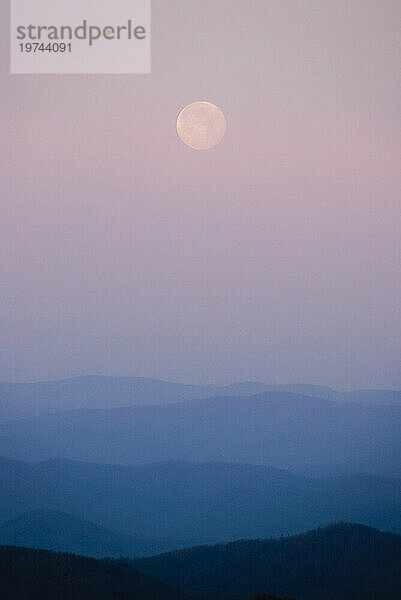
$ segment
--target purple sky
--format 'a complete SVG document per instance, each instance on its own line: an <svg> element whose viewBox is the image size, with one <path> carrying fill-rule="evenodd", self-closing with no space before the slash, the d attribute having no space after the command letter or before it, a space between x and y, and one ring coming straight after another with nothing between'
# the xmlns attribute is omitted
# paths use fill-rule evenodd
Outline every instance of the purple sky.
<svg viewBox="0 0 401 600"><path fill-rule="evenodd" d="M1 3L0 140L0 380L36 380L86 374L139 375L198 382L225 382L250 378L278 383L304 381L341 387L401 387L401 214L400 135L401 107L400 44L401 8L399 0L153 0L153 73L148 76L9 76L8 7ZM208 100L222 106L230 126L222 144L210 152L195 152L180 143L175 133L175 118L181 108L194 100Z"/></svg>

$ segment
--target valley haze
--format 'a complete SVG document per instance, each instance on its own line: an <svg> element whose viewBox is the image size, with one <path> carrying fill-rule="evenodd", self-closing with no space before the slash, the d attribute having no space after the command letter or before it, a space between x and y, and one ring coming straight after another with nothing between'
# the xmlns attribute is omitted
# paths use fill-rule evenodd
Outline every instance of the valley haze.
<svg viewBox="0 0 401 600"><path fill-rule="evenodd" d="M350 392L338 392L329 388L304 385L274 386L251 382L222 387L184 385L140 378L113 378L86 377L56 382L29 384L0 384L0 456L24 460L45 460L55 458L128 465L173 460L240 462L272 466L287 469L326 466L330 470L339 468L341 472L364 472L393 477L401 477L401 394L397 391L366 390Z"/></svg>

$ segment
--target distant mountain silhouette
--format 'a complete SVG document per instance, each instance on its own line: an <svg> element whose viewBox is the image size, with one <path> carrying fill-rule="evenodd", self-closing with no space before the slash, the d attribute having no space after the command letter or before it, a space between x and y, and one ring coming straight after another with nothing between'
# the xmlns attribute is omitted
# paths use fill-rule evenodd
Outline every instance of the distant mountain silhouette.
<svg viewBox="0 0 401 600"><path fill-rule="evenodd" d="M235 540L244 537L264 537L301 532L337 520L357 521L372 524L383 524L383 514L390 514L394 506L401 503L401 479L390 479L366 475L356 475L316 480L294 476L288 472L268 467L241 464L172 462L134 467L94 464L57 460L36 464L1 459L0 464L0 523L14 519L22 514L45 506L99 524L108 529L145 540L160 540L172 549L196 544ZM388 529L397 530L399 519L394 518L393 527L390 515L387 519ZM127 546L126 539L121 539L122 549L109 554L125 554ZM32 535L28 541L30 545L38 545ZM39 542L43 540L43 533L37 528ZM69 536L64 543L71 543Z"/></svg>
<svg viewBox="0 0 401 600"><path fill-rule="evenodd" d="M371 525L385 531L401 532L401 503L399 503L384 507L381 509L373 511L365 515L363 522L366 524Z"/></svg>
<svg viewBox="0 0 401 600"><path fill-rule="evenodd" d="M47 551L4 546L0 546L0 599L6 600L186 600L186 595L176 591L129 566L115 562L97 560L73 555L56 553Z"/></svg>
<svg viewBox="0 0 401 600"><path fill-rule="evenodd" d="M0 526L0 544L5 545L20 546L74 553L98 558L111 557L139 557L159 553L167 549L166 545L139 540L127 535L112 531L89 521L63 513L44 508L31 511L5 523Z"/></svg>
<svg viewBox="0 0 401 600"><path fill-rule="evenodd" d="M285 385L279 385L274 387L274 391L285 391L331 401L342 402L358 402L381 405L401 405L401 391L397 390L365 390L339 391L328 387L306 384L289 384Z"/></svg>
<svg viewBox="0 0 401 600"><path fill-rule="evenodd" d="M136 464L173 460L243 462L257 464L271 464L284 469L324 464L342 469L396 476L401 476L401 406L377 405L355 402L334 402L286 392L267 392L253 396L211 398L158 406L139 406L101 410L78 410L0 424L0 455L25 460L44 460L56 457L107 463Z"/></svg>
<svg viewBox="0 0 401 600"><path fill-rule="evenodd" d="M297 536L275 540L246 540L224 545L198 547L133 562L136 567L167 583L205 599L224 600L231 598L245 599L263 590L279 595L286 595L304 600L396 600L401 598L401 536L382 532L365 526L349 524L339 524Z"/></svg>
<svg viewBox="0 0 401 600"><path fill-rule="evenodd" d="M358 472L350 467L345 466L329 465L325 465L322 464L318 465L305 465L291 469L292 473L298 476L303 477L318 479L332 478L358 474Z"/></svg>
<svg viewBox="0 0 401 600"><path fill-rule="evenodd" d="M0 383L0 422L78 409L89 409L112 408L136 405L157 405L211 397L230 396L247 396L268 391L284 391L335 401L357 401L378 404L401 404L401 391L375 390L340 392L324 386L297 384L271 385L258 382L240 382L225 386L209 385L191 385L139 377L122 377L84 376L64 380L32 383Z"/></svg>
<svg viewBox="0 0 401 600"><path fill-rule="evenodd" d="M64 380L32 383L0 383L0 422L22 418L27 418L47 414L79 409L115 408L136 405L153 405L164 404L214 396L225 396L229 395L238 396L254 394L270 389L268 385L256 382L244 382L227 386L205 385L191 385L138 377L122 377L84 376Z"/></svg>

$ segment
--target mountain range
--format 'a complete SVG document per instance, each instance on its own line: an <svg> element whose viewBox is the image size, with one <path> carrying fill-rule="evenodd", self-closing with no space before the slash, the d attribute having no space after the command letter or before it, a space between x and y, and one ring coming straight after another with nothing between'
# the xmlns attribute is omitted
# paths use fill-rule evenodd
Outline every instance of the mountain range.
<svg viewBox="0 0 401 600"><path fill-rule="evenodd" d="M381 390L337 391L326 387L301 384L274 386L256 382L244 382L227 386L184 385L140 378L86 377L33 384L0 384L0 519L0 595L8 600L85 599L114 600L273 600L278 596L306 600L395 600L401 597L399 570L401 566L400 536L401 528L401 392ZM318 529L332 522L348 522L354 525L339 524ZM79 555L109 560L90 560ZM71 552L62 555L50 551Z"/></svg>
<svg viewBox="0 0 401 600"><path fill-rule="evenodd" d="M376 525L383 524L390 530L401 531L396 509L401 503L401 480L369 475L354 475L321 479L301 477L275 468L242 464L171 462L130 467L126 466L93 464L60 460L31 463L2 459L0 463L0 523L18 519L1 531L8 532L9 538L0 538L0 542L18 544L25 540L29 545L62 550L81 550L86 542L78 543L85 526L79 520L69 523L70 530L65 540L54 533L60 516L41 512L43 507L88 521L114 532L97 531L98 556L136 555L199 544L233 540L241 538L266 537L293 534L335 521L344 520ZM46 533L46 523L35 522L39 515L44 522L48 517L53 525L53 533ZM23 538L18 537L18 523L24 526ZM118 537L118 533L135 538L131 539ZM54 543L49 546L49 534ZM40 510L27 516L22 514Z"/></svg>
<svg viewBox="0 0 401 600"><path fill-rule="evenodd" d="M157 554L173 547L166 544L146 542L125 534L119 533L78 517L45 508L30 511L0 525L0 545L29 547L66 552L98 558L123 556L131 558Z"/></svg>
<svg viewBox="0 0 401 600"><path fill-rule="evenodd" d="M80 409L114 408L137 405L157 405L211 397L230 396L245 396L270 391L289 392L328 400L366 402L376 404L390 404L401 405L401 391L385 390L355 390L348 392L341 392L328 387L308 384L292 384L274 385L257 382L240 382L225 386L209 385L194 385L168 382L149 378L135 377L82 376L63 380L28 383L0 383L0 422L22 418L27 418L52 413Z"/></svg>
<svg viewBox="0 0 401 600"><path fill-rule="evenodd" d="M235 543L196 547L131 561L127 559L111 560L97 560L71 554L9 546L0 546L0 597L9 600L117 600L277 600L297 599L302 600L398 600L401 596L401 536L358 525L341 523L289 538L258 540L242 540Z"/></svg>
<svg viewBox="0 0 401 600"><path fill-rule="evenodd" d="M338 402L286 392L275 391L249 396L208 398L168 404L106 409L77 410L34 417L0 424L0 455L16 459L41 461L53 458L64 458L83 461L130 465L182 459L198 462L222 461L269 465L284 469L289 469L322 464L352 472L367 472L396 477L401 476L401 405L380 405L357 402Z"/></svg>
<svg viewBox="0 0 401 600"><path fill-rule="evenodd" d="M0 422L4 421L78 409L115 408L136 405L155 405L213 396L238 395L247 395L264 391L269 387L264 384L255 382L244 382L225 386L207 385L194 385L168 382L149 378L130 377L83 376L63 380L28 383L0 383Z"/></svg>

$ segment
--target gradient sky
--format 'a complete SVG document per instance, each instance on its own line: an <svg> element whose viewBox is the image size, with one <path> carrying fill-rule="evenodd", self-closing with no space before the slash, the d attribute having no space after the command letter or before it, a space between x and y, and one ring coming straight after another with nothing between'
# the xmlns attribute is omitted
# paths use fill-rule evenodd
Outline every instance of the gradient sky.
<svg viewBox="0 0 401 600"><path fill-rule="evenodd" d="M0 6L0 380L35 380L87 374L143 375L184 381L220 383L252 378L269 382L311 382L341 387L401 387L401 212L400 137L401 105L400 46L401 8L398 0L153 0L153 73L147 76L9 76L9 15L6 1ZM222 106L230 126L222 145L209 152L190 151L176 136L175 121L178 110L194 100L208 100Z"/></svg>

